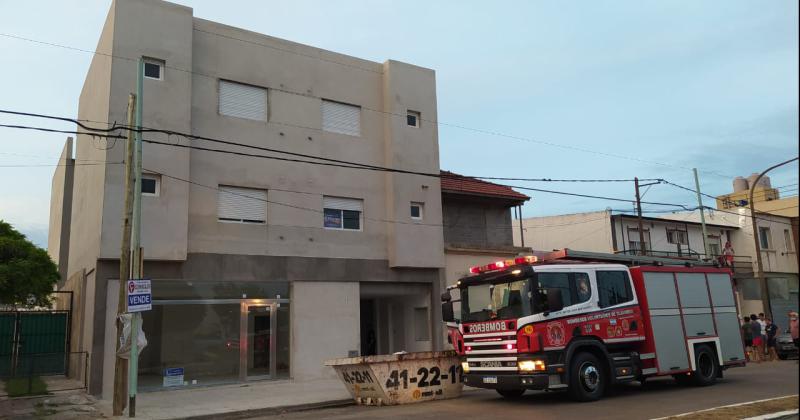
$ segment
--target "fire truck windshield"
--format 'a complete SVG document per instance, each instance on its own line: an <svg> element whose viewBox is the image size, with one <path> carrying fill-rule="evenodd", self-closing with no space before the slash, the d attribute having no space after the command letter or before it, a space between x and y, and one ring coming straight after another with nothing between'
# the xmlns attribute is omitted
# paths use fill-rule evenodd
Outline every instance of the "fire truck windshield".
<svg viewBox="0 0 800 420"><path fill-rule="evenodd" d="M531 314L531 302L530 279L516 279L512 281L507 281L474 285L461 289L461 322L477 322L495 319L508 319L517 318Z"/></svg>

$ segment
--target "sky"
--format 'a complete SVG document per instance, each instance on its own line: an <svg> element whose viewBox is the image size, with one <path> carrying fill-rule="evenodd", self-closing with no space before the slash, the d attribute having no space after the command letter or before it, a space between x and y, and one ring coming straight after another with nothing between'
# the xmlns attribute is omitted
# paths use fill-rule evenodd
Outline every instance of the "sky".
<svg viewBox="0 0 800 420"><path fill-rule="evenodd" d="M698 167L702 192L715 195L731 192L733 176L746 176L798 155L798 2L791 0L761 2L731 0L546 2L542 1L293 1L289 2L181 0L175 2L194 8L194 16L378 62L393 58L436 70L441 168L468 175L559 179L590 178L661 178L693 188L692 168ZM92 56L88 53L31 43L0 35L0 108L76 117L79 94ZM46 246L51 180L66 135L0 128L0 216L41 246ZM111 1L107 0L0 1L0 33L94 50ZM607 209L631 210L631 204L521 190L532 197L523 210L526 217ZM632 183L546 183L508 182L520 186L632 199L635 192ZM695 194L663 184L647 188L644 200L697 206ZM797 195L798 164L794 163L771 172L772 186L784 186L783 195ZM72 130L68 125L0 115L0 124L30 124ZM668 207L646 206L645 210L662 210Z"/></svg>

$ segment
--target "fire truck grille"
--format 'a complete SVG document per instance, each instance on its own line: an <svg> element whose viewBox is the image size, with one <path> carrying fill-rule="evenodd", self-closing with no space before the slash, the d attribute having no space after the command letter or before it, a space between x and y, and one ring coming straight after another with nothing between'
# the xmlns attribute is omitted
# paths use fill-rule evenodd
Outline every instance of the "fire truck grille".
<svg viewBox="0 0 800 420"><path fill-rule="evenodd" d="M465 340L466 360L470 367L470 371L474 371L483 373L500 372L508 373L517 371L517 365L516 332L502 332L495 334L485 334L465 335Z"/></svg>

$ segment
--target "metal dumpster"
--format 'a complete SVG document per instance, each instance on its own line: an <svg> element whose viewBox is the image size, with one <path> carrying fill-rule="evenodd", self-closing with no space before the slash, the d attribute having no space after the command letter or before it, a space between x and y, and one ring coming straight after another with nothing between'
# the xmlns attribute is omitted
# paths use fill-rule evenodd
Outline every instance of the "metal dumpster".
<svg viewBox="0 0 800 420"><path fill-rule="evenodd" d="M394 405L460 397L462 390L461 366L459 357L452 351L444 352L421 352L335 359L325 361L325 366L332 366L352 396L358 404L375 405Z"/></svg>

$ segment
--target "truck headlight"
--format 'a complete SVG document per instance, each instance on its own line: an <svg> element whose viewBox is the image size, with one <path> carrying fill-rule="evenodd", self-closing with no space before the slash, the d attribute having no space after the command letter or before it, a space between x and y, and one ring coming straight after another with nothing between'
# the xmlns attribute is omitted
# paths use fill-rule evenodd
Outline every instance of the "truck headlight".
<svg viewBox="0 0 800 420"><path fill-rule="evenodd" d="M469 363L467 362L462 362L461 365L463 373L469 373Z"/></svg>
<svg viewBox="0 0 800 420"><path fill-rule="evenodd" d="M546 366L544 361L540 360L525 360L518 362L518 367L519 371L525 372L542 371L546 370Z"/></svg>

